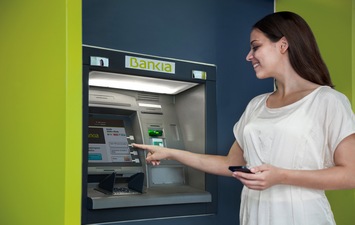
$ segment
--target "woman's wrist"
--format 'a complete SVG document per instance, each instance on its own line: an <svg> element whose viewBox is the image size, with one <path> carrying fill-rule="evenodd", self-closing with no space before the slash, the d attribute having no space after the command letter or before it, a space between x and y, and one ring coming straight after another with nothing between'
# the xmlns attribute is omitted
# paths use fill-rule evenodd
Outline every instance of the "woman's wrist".
<svg viewBox="0 0 355 225"><path fill-rule="evenodd" d="M279 172L280 184L284 184L285 185L289 184L290 174L291 171L286 169L283 169L279 168Z"/></svg>

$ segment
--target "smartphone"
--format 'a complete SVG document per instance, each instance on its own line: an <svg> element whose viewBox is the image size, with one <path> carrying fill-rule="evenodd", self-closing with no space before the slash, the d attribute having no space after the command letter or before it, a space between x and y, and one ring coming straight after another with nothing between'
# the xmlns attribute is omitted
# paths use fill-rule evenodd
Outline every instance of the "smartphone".
<svg viewBox="0 0 355 225"><path fill-rule="evenodd" d="M248 173L253 173L245 166L229 166L229 170L231 170L233 172L238 171Z"/></svg>

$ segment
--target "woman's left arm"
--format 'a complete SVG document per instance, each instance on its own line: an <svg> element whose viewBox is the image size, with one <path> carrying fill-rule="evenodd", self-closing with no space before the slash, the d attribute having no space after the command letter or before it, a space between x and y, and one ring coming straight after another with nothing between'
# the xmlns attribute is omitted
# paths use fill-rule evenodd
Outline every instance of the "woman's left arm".
<svg viewBox="0 0 355 225"><path fill-rule="evenodd" d="M243 184L251 189L258 190L263 190L275 185L291 185L304 187L308 188L325 190L348 189L355 188L355 134L352 134L341 141L335 150L334 157L335 166L330 168L318 170L292 170L284 169L265 164L265 165L258 166L251 169L254 174L250 174L238 172L234 172L233 176L240 180Z"/></svg>

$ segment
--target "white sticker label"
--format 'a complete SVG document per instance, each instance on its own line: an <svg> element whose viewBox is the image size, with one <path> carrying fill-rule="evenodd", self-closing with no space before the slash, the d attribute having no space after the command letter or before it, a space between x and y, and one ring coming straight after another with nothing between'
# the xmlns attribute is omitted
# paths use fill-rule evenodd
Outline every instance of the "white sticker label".
<svg viewBox="0 0 355 225"><path fill-rule="evenodd" d="M91 56L90 59L90 65L94 66L109 67L109 60L108 58L93 56Z"/></svg>

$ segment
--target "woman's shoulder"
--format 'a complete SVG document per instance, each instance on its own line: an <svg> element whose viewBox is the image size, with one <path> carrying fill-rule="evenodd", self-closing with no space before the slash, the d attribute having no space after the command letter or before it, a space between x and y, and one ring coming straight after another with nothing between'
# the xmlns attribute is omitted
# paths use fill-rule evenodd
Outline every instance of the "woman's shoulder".
<svg viewBox="0 0 355 225"><path fill-rule="evenodd" d="M347 102L349 101L347 97L342 93L328 86L322 86L317 89L319 89L317 93L317 97L321 100L325 101L334 102L340 101L343 102Z"/></svg>

